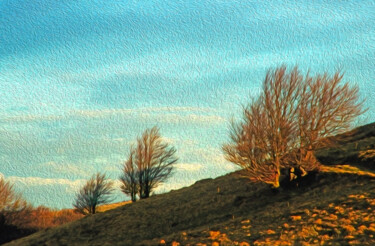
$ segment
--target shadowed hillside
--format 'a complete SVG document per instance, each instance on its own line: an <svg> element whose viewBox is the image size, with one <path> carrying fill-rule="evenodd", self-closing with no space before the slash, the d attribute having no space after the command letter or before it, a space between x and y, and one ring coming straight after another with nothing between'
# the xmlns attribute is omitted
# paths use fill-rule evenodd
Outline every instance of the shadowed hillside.
<svg viewBox="0 0 375 246"><path fill-rule="evenodd" d="M27 236L40 230L55 227L70 222L80 219L84 216L73 209L68 209L56 210L41 206L40 207L34 208L27 212L25 212L21 215L17 216L16 219L12 221L14 224L5 223L4 218L0 216L0 245L6 242ZM98 206L97 212L102 212L130 203L130 201L126 201L110 204L106 204Z"/></svg>
<svg viewBox="0 0 375 246"><path fill-rule="evenodd" d="M374 175L350 166L324 167L324 172L317 174L312 173L288 186L275 191L266 185L249 183L233 173L214 179L201 180L189 187L156 196L101 213L87 216L77 221L61 226L41 231L22 239L12 242L6 245L180 245L306 245L328 243L343 245L348 244L375 245L375 180ZM371 160L362 161L359 156L362 151L371 152L375 134L374 123L339 136L335 148L323 150L318 157L328 163L352 164L364 163L370 167Z"/></svg>
<svg viewBox="0 0 375 246"><path fill-rule="evenodd" d="M354 165L375 170L375 123L371 123L354 129L354 130L336 136L332 138L333 140L334 146L329 148L325 148L317 152L316 154L319 160L324 164L330 165L335 164L342 164L349 163L352 165Z"/></svg>
<svg viewBox="0 0 375 246"><path fill-rule="evenodd" d="M264 241L268 238L273 241L280 240L291 243L293 239L302 242L326 241L330 240L341 243L357 240L362 243L367 242L375 243L371 236L375 231L375 179L365 176L359 176L351 174L341 174L323 173L315 177L316 181L309 187L301 187L297 189L286 189L276 192L263 185L255 185L244 181L231 174L212 180L203 180L190 187L160 195L99 214L88 216L78 221L55 228L39 232L28 237L14 242L8 245L157 245L161 240L165 240L168 245L177 240L183 245L199 243L211 243L215 241L247 242L251 243Z"/></svg>

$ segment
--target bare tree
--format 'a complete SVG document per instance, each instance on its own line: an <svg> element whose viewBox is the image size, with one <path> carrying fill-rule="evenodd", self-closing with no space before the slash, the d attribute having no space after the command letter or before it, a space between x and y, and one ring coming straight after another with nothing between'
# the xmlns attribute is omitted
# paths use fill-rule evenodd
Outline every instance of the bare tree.
<svg viewBox="0 0 375 246"><path fill-rule="evenodd" d="M139 186L137 178L138 178L138 171L137 167L134 163L135 152L133 148L131 148L128 160L125 162L123 166L122 175L120 176L120 180L122 184L120 188L121 188L122 192L126 194L126 195L130 195L132 202L135 202L136 200L137 193L139 192Z"/></svg>
<svg viewBox="0 0 375 246"><path fill-rule="evenodd" d="M111 201L110 196L113 191L113 182L108 180L105 174L96 173L98 174L92 176L76 195L75 203L73 205L77 211L83 214L96 214L96 208L98 205L107 203Z"/></svg>
<svg viewBox="0 0 375 246"><path fill-rule="evenodd" d="M278 170L270 161L271 156L269 152L270 146L267 139L270 131L266 122L268 119L262 105L260 100L257 100L244 109L243 121L237 124L232 121L231 128L231 135L230 135L232 143L223 146L223 149L226 154L227 160L238 165L243 168L241 172L242 176L249 178L252 182L264 182L278 187Z"/></svg>
<svg viewBox="0 0 375 246"><path fill-rule="evenodd" d="M140 199L148 198L153 190L160 184L166 180L169 177L173 170L173 166L179 158L175 157L176 149L168 144L162 141L162 138L157 127L153 127L153 128L145 130L142 136L137 139L137 148L131 149L129 157L124 165L123 174L120 179L123 184L122 188L124 193L132 195L136 189ZM135 199L135 195L132 199Z"/></svg>
<svg viewBox="0 0 375 246"><path fill-rule="evenodd" d="M359 90L357 86L351 88L347 82L342 84L343 74L336 72L331 78L326 74L313 77L307 75L305 78L303 88L300 93L300 97L298 111L298 132L299 146L295 161L298 166L307 171L310 171L318 168L319 164L314 155L314 152L317 148L332 144L329 137L346 131L350 128L351 124L356 117L363 113L362 107L363 101L359 102Z"/></svg>
<svg viewBox="0 0 375 246"><path fill-rule="evenodd" d="M308 171L317 170L319 165L313 153L318 147L323 145L328 137L348 129L352 120L361 113L362 102L358 102L358 87L350 88L347 82L341 85L342 75L338 72L331 78L327 74L310 77L309 74L303 77L296 67L290 72L283 66L273 71L269 71L263 83L263 91L258 100L254 100L245 108L241 123L231 122L231 143L222 146L228 160L243 168L242 175L255 182L263 182L271 184L275 187L279 186L280 169L285 168L293 169L298 167L304 176Z"/></svg>
<svg viewBox="0 0 375 246"><path fill-rule="evenodd" d="M14 190L13 184L6 180L2 177L0 177L0 226L3 224L10 224L20 226L24 223L26 223L26 215L31 211L31 207L23 197L22 199L22 195Z"/></svg>

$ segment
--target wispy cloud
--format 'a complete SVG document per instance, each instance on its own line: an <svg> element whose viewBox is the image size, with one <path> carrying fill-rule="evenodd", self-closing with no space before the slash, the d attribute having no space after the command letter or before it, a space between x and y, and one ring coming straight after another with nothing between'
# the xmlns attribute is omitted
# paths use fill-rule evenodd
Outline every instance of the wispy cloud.
<svg viewBox="0 0 375 246"><path fill-rule="evenodd" d="M195 181L191 180L188 180L184 182L173 182L163 183L157 187L154 191L157 194L163 193L167 192L171 190L175 190L192 185Z"/></svg>
<svg viewBox="0 0 375 246"><path fill-rule="evenodd" d="M200 166L204 168L209 170L213 170L221 172L228 172L237 170L236 166L225 159L225 157L221 150L216 148L210 147L206 147L208 148L195 148L193 151L194 155L199 157L200 161ZM184 157L189 157L189 154L190 150L182 150L182 155L183 153Z"/></svg>
<svg viewBox="0 0 375 246"><path fill-rule="evenodd" d="M198 163L178 163L174 165L177 170L180 171L184 171L193 172L200 171L204 166L202 164Z"/></svg>
<svg viewBox="0 0 375 246"><path fill-rule="evenodd" d="M64 116L60 115L34 115L26 114L26 115L6 116L4 116L0 118L0 122L7 123L26 123L31 122L50 121L56 121L64 119Z"/></svg>
<svg viewBox="0 0 375 246"><path fill-rule="evenodd" d="M83 168L78 167L77 165L71 164L62 163L58 163L54 161L50 161L45 163L40 164L35 167L37 169L43 170L44 173L48 173L50 175L52 174L61 176L66 177L83 177L87 176L88 170L89 168L91 173L92 172L93 172L92 168L86 166Z"/></svg>
<svg viewBox="0 0 375 246"><path fill-rule="evenodd" d="M6 180L12 183L17 191L21 192L23 196L26 200L31 202L35 206L41 206L39 205L47 206L53 208L71 208L75 198L76 194L82 186L86 183L87 179L73 179L75 180L56 178L57 179L50 178L32 177L6 176L5 175ZM124 194L120 192L120 187L121 183L117 180L108 179L114 183L115 192L112 197L116 200L113 202L124 200ZM0 173L0 177L4 177L3 173Z"/></svg>
<svg viewBox="0 0 375 246"><path fill-rule="evenodd" d="M74 110L62 115L22 115L1 117L0 122L9 123L22 123L35 122L56 121L80 118L93 119L98 118L102 119L104 118L117 117L142 121L155 120L162 123L220 123L226 120L217 114L217 110L209 108L189 107L148 107L150 108L126 109L114 109L92 110Z"/></svg>
<svg viewBox="0 0 375 246"><path fill-rule="evenodd" d="M198 107L176 107L172 106L170 107L148 107L132 109L126 109L128 108L120 109L114 109L92 110L79 110L71 111L68 115L72 116L97 117L116 114L125 115L137 113L143 113L141 114L152 113L166 113L199 112L206 112L204 113L212 112L216 112L217 110L212 108Z"/></svg>
<svg viewBox="0 0 375 246"><path fill-rule="evenodd" d="M13 183L14 183L18 186L24 186L28 187L33 186L57 185L64 185L68 186L73 189L76 190L83 184L84 184L85 180L83 179L79 179L73 180L58 178L54 179L50 178L32 177L28 177L8 176L10 177L6 177L6 179Z"/></svg>

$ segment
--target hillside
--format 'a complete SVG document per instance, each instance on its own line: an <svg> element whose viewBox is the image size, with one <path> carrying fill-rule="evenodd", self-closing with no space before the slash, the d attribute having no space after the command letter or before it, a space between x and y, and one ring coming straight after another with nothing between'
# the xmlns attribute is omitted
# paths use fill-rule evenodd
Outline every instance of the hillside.
<svg viewBox="0 0 375 246"><path fill-rule="evenodd" d="M13 222L14 224L8 224L1 220L1 215L0 218L0 245L5 243L19 238L24 237L41 230L58 226L80 219L84 216L73 209L66 209L58 210L49 208L42 206L32 208L30 211L21 214L23 215L16 216ZM100 205L97 208L97 212L104 212L111 209L130 203L129 201Z"/></svg>
<svg viewBox="0 0 375 246"><path fill-rule="evenodd" d="M354 129L353 130L336 136L332 138L333 146L331 147L322 149L316 153L319 160L323 163L327 165L349 163L353 165L368 169L375 170L375 123L371 123Z"/></svg>
<svg viewBox="0 0 375 246"><path fill-rule="evenodd" d="M362 244L375 242L372 236L375 232L375 178L346 174L324 173L317 176L313 185L296 189L286 189L276 192L263 185L254 185L246 182L231 174L212 180L203 180L190 187L154 197L99 214L88 216L78 221L55 228L42 231L8 245L156 245L163 239L169 244L173 241L178 241L183 245L201 243L210 243L222 240L232 241L253 243L280 240L291 243L295 240L301 242L330 241L342 243L357 240ZM221 234L216 236L218 230Z"/></svg>
<svg viewBox="0 0 375 246"><path fill-rule="evenodd" d="M5 245L157 245L161 244L172 245L259 245L318 245L323 243L343 245L351 244L366 245L375 245L375 179L373 174L350 166L324 167L322 173L309 175L290 186L275 190L266 185L250 183L233 173L214 179L201 180L191 186L164 194L153 196L148 199L129 204L98 214L87 216L77 221L54 228L44 230ZM322 150L318 156L325 164L351 164L373 168L373 157L361 159L361 153L372 153L375 133L375 124L371 124L338 136L334 148Z"/></svg>

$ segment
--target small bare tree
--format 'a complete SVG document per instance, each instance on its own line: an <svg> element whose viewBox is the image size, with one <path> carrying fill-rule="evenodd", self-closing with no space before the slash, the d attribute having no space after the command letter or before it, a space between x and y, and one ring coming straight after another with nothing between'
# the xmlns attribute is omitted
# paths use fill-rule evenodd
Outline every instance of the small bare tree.
<svg viewBox="0 0 375 246"><path fill-rule="evenodd" d="M123 184L122 187L123 193L132 195L132 200L136 198L134 192L137 191L140 199L148 198L154 189L168 178L173 170L173 166L179 158L175 157L176 149L167 143L164 143L157 127L153 127L153 128L145 130L142 136L137 139L137 147L131 150L128 160L124 163L123 174L120 179Z"/></svg>
<svg viewBox="0 0 375 246"><path fill-rule="evenodd" d="M113 182L108 180L105 174L96 173L98 174L92 176L76 195L75 203L73 205L77 211L83 214L96 214L96 208L98 205L107 203L111 201L110 196L113 191Z"/></svg>
<svg viewBox="0 0 375 246"><path fill-rule="evenodd" d="M136 202L136 197L139 191L139 186L138 181L137 179L139 174L138 173L137 167L134 163L134 160L135 152L133 148L131 148L128 160L124 163L122 175L120 176L120 180L122 184L120 188L121 188L122 192L126 194L126 195L130 195L132 202Z"/></svg>
<svg viewBox="0 0 375 246"><path fill-rule="evenodd" d="M26 218L32 207L27 202L20 193L17 193L14 189L13 184L1 177L0 178L0 226L4 224L10 224L18 226L22 226L25 223L27 223Z"/></svg>
<svg viewBox="0 0 375 246"><path fill-rule="evenodd" d="M222 146L228 160L243 168L242 174L255 182L263 182L271 184L275 187L279 186L280 169L285 168L299 168L303 176L308 171L317 170L319 165L313 153L318 147L323 145L328 137L348 129L352 120L361 113L362 102L358 102L358 87L350 88L347 82L341 85L342 75L337 72L332 78L327 75L311 77L308 75L302 76L296 66L289 74L284 66L273 71L269 71L263 83L263 92L259 98L245 107L242 121L238 123L232 122L231 126L231 143Z"/></svg>

